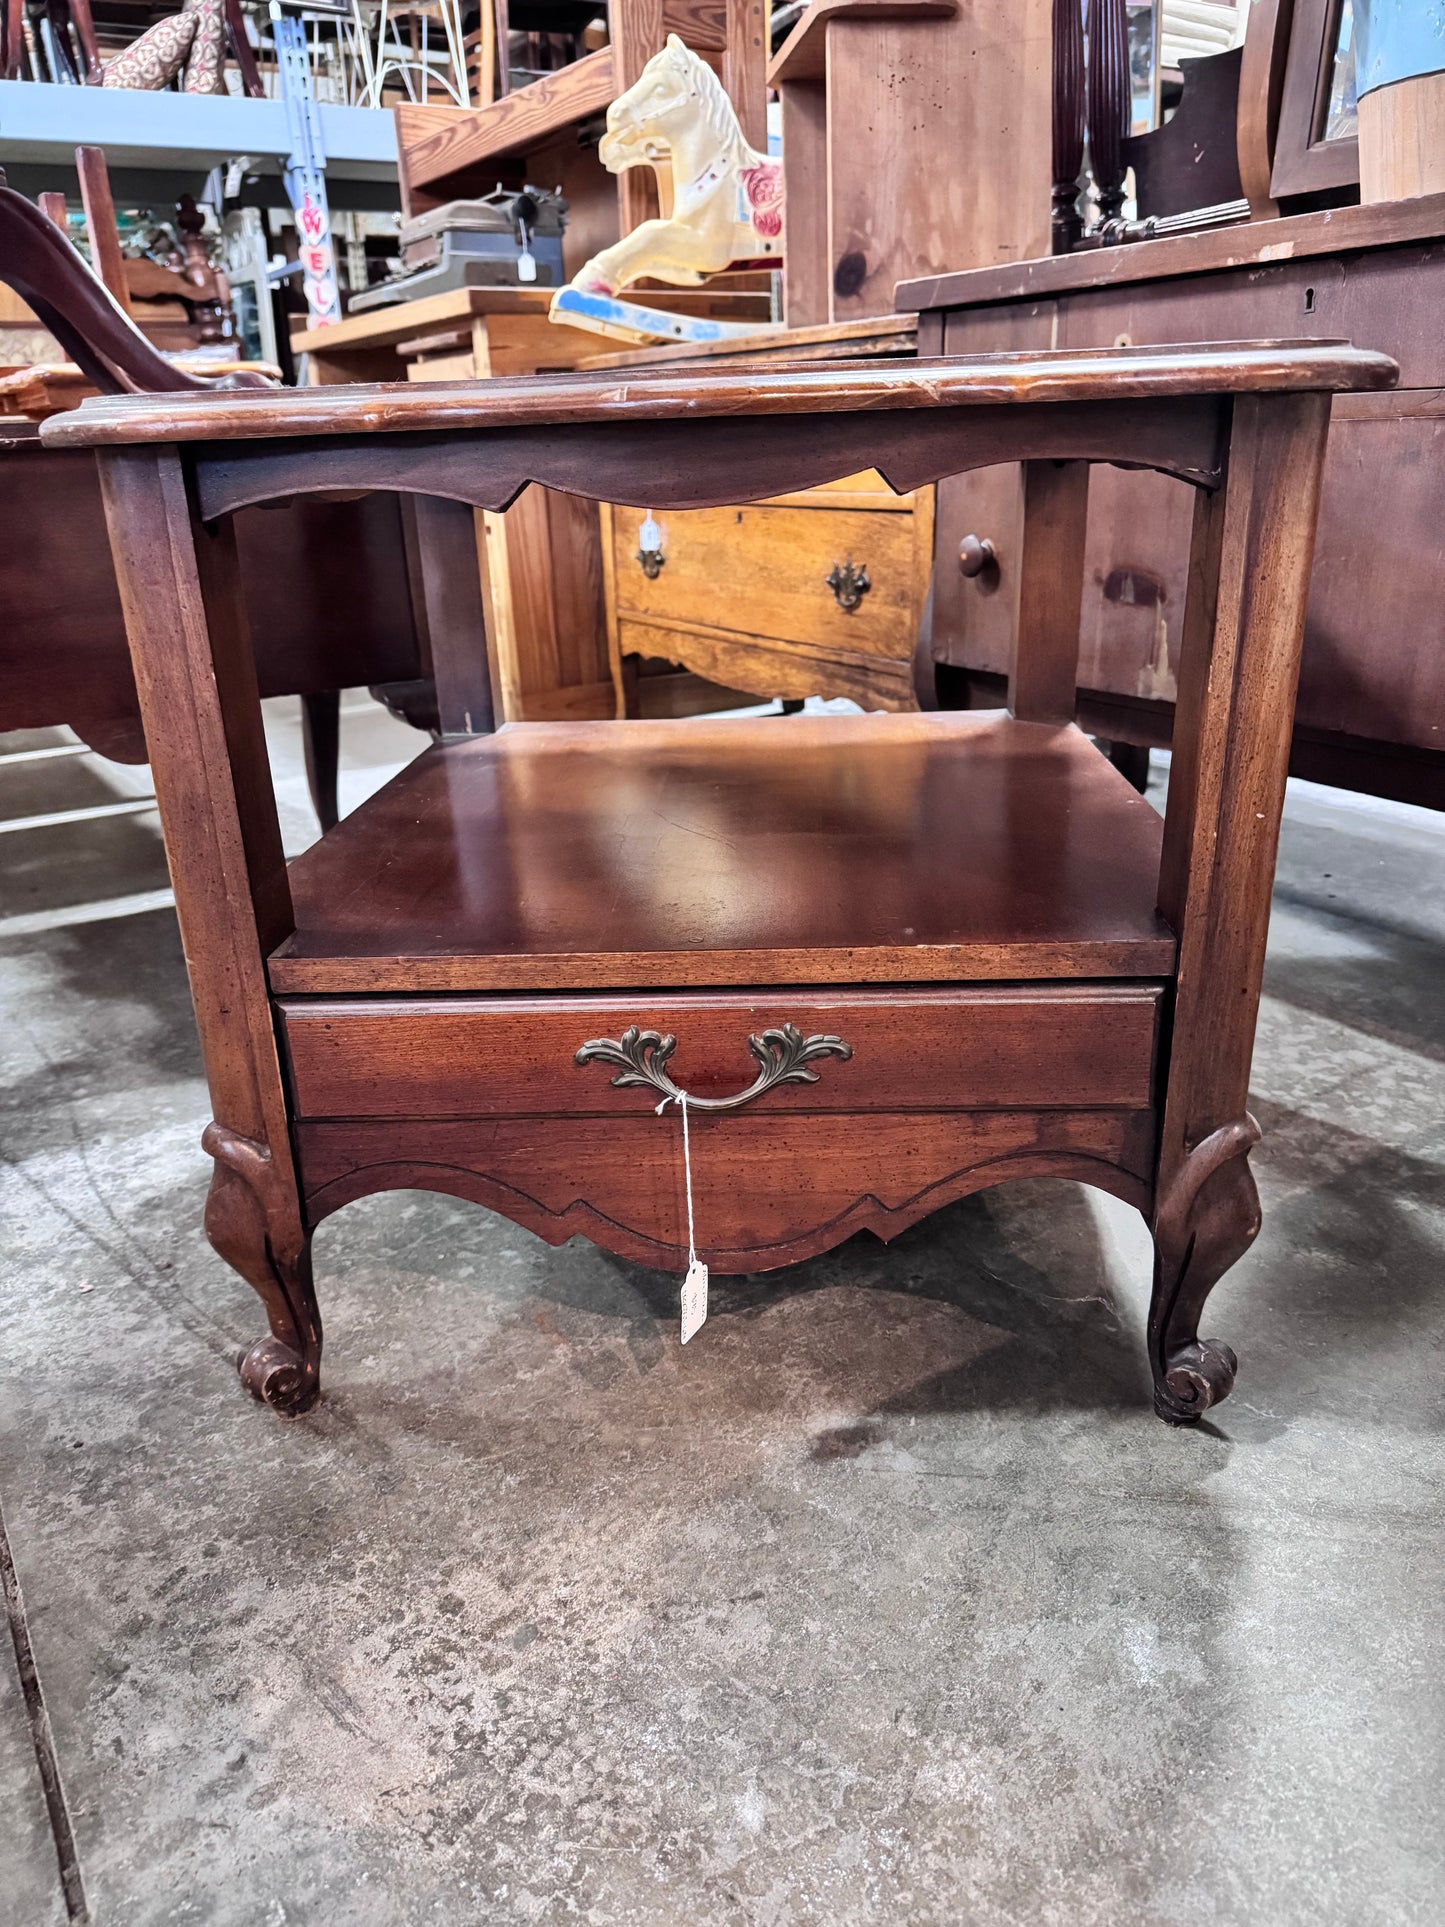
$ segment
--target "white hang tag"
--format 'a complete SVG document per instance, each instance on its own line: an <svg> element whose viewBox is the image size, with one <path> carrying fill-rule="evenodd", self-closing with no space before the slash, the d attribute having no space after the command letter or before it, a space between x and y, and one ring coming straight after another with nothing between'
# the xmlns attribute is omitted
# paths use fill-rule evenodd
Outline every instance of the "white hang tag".
<svg viewBox="0 0 1445 1927"><path fill-rule="evenodd" d="M681 1289L681 1341L684 1345L696 1334L707 1319L709 1273L707 1264L695 1256L690 1263Z"/></svg>
<svg viewBox="0 0 1445 1927"><path fill-rule="evenodd" d="M660 1116L668 1103L677 1102L681 1112L682 1124L689 1252L689 1263L681 1291L681 1343L686 1344L700 1329L707 1317L709 1272L706 1263L699 1258L695 1245L694 1216L687 1092L679 1092L676 1097L667 1097L655 1108Z"/></svg>
<svg viewBox="0 0 1445 1927"><path fill-rule="evenodd" d="M520 248L516 263L518 280L522 283L535 283L537 276L537 264L530 246L530 235L525 221L518 220L518 233Z"/></svg>
<svg viewBox="0 0 1445 1927"><path fill-rule="evenodd" d="M638 533L640 551L654 552L662 550L662 529L650 512L640 525Z"/></svg>

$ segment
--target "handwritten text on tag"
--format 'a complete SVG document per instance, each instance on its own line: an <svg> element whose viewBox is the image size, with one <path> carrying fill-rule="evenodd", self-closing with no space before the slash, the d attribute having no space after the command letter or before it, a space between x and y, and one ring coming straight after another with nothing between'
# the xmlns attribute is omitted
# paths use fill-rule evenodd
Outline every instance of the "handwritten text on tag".
<svg viewBox="0 0 1445 1927"><path fill-rule="evenodd" d="M695 1257L690 1262L681 1290L681 1343L686 1344L700 1329L707 1317L709 1271L706 1263Z"/></svg>

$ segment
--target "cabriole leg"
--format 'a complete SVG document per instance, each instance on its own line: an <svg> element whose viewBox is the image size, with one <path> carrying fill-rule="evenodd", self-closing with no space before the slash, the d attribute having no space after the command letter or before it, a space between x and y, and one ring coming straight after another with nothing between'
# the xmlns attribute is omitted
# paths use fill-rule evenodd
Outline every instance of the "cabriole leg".
<svg viewBox="0 0 1445 1927"><path fill-rule="evenodd" d="M299 1228L285 1188L266 1148L213 1122L203 1134L203 1146L216 1161L205 1212L206 1233L215 1250L259 1293L267 1312L271 1335L259 1340L240 1360L241 1379L253 1396L284 1416L298 1416L312 1408L318 1400L322 1326L312 1281L309 1231Z"/></svg>
<svg viewBox="0 0 1445 1927"><path fill-rule="evenodd" d="M1154 1225L1155 1259L1148 1339L1157 1414L1171 1424L1190 1424L1230 1394L1238 1361L1232 1349L1217 1339L1199 1338L1199 1322L1210 1290L1252 1244L1261 1227L1261 1212L1247 1155L1260 1136L1258 1124L1248 1115L1212 1133L1190 1152L1157 1207Z"/></svg>

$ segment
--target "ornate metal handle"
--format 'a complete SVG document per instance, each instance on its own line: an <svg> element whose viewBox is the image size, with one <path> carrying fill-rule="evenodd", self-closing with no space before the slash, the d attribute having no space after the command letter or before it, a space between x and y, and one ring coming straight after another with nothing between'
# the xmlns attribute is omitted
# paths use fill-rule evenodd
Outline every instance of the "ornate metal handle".
<svg viewBox="0 0 1445 1927"><path fill-rule="evenodd" d="M788 1023L748 1037L747 1048L762 1068L751 1086L727 1098L703 1098L686 1092L689 1108L700 1111L723 1111L740 1108L778 1084L818 1082L819 1072L808 1067L811 1058L830 1056L850 1060L853 1048L837 1036L820 1034L805 1038L795 1025ZM619 1074L610 1079L613 1087L646 1086L667 1098L680 1098L683 1094L664 1068L676 1048L676 1036L629 1026L619 1040L599 1039L586 1042L575 1054L578 1067L596 1061L620 1066Z"/></svg>
<svg viewBox="0 0 1445 1927"><path fill-rule="evenodd" d="M846 563L835 565L825 580L832 590L839 605L847 614L855 612L872 585L865 565L854 566L850 558Z"/></svg>
<svg viewBox="0 0 1445 1927"><path fill-rule="evenodd" d="M643 549L638 550L636 558L648 580L656 580L665 564L665 552L660 549Z"/></svg>

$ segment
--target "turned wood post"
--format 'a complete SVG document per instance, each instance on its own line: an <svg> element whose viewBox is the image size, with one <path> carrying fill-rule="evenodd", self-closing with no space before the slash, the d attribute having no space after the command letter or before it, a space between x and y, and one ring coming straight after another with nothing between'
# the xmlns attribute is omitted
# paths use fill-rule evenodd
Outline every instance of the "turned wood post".
<svg viewBox="0 0 1445 1927"><path fill-rule="evenodd" d="M1078 208L1079 180L1083 164L1085 132L1085 69L1082 0L1052 0L1052 252L1066 254L1077 244L1083 230Z"/></svg>
<svg viewBox="0 0 1445 1927"><path fill-rule="evenodd" d="M1087 75L1089 149L1101 224L1118 217L1124 201L1124 177L1123 142L1130 130L1131 103L1125 0L1089 0Z"/></svg>

